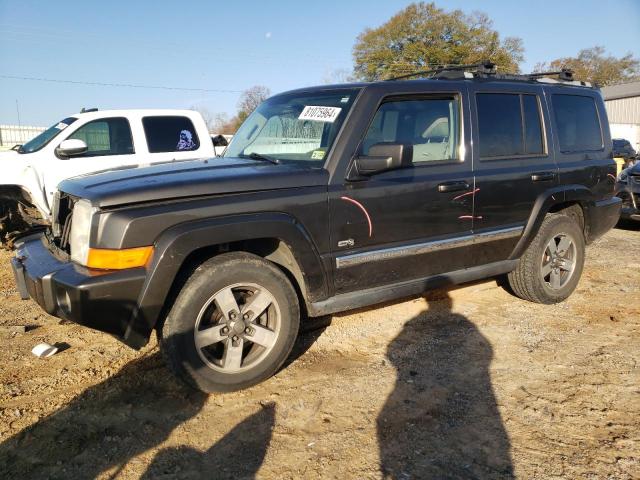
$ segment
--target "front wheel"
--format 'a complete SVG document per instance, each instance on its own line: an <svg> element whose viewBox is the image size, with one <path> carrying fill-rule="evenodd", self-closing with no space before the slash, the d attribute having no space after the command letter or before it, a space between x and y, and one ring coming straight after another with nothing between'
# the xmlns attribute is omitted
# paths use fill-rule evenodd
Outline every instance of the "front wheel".
<svg viewBox="0 0 640 480"><path fill-rule="evenodd" d="M228 392L252 386L272 376L284 362L291 351L298 333L300 312L296 292L286 276L274 265L257 256L245 253L229 253L215 257L201 265L189 279L178 296L163 326L161 334L161 348L170 367L179 378L205 392Z"/></svg>
<svg viewBox="0 0 640 480"><path fill-rule="evenodd" d="M583 269L585 256L585 241L583 232L572 218L561 214L546 216L537 234L521 258L515 270L508 275L509 284L516 295L523 299L538 303L549 304L558 303L570 296L577 286Z"/></svg>

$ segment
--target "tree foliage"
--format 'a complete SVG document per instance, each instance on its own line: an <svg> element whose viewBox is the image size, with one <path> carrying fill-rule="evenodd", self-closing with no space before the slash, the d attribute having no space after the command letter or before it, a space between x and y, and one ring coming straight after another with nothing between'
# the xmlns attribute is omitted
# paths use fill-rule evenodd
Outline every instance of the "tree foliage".
<svg viewBox="0 0 640 480"><path fill-rule="evenodd" d="M627 82L640 79L640 60L629 54L619 58L607 54L605 48L601 46L597 46L581 50L576 57L567 57L559 58L548 63L536 64L535 71L559 70L563 68L569 68L574 71L574 76L577 80L588 81L603 86Z"/></svg>
<svg viewBox="0 0 640 480"><path fill-rule="evenodd" d="M270 90L264 86L255 86L243 92L238 103L238 110L237 117L240 123L240 124L265 100L270 96Z"/></svg>
<svg viewBox="0 0 640 480"><path fill-rule="evenodd" d="M242 93L238 102L238 112L230 119L226 114L222 113L216 115L212 121L213 125L212 130L217 134L234 134L240 126L253 111L265 100L270 96L270 90L264 86L255 86L246 90Z"/></svg>
<svg viewBox="0 0 640 480"><path fill-rule="evenodd" d="M492 21L486 14L479 12L468 14L458 10L448 12L432 3L419 2L412 4L392 17L389 21L377 28L367 28L359 35L353 50L355 77L368 81L387 78L445 64L467 64L490 60L497 64L499 71L514 73L519 71L519 64L523 59L523 50L521 38L508 37L501 40L499 33L493 29Z"/></svg>

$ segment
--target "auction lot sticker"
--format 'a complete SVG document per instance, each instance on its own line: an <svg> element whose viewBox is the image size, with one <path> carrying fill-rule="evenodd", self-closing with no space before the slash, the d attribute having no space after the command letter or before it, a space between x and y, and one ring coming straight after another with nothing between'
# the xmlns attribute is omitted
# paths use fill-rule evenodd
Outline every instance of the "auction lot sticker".
<svg viewBox="0 0 640 480"><path fill-rule="evenodd" d="M335 122L342 109L338 107L318 106L305 106L302 112L298 118L300 120L307 120L331 123Z"/></svg>

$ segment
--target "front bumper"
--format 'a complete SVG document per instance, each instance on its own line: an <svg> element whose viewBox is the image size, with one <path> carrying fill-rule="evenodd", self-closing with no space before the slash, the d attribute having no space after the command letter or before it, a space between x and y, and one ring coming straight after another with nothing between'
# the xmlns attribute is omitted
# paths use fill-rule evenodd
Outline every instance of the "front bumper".
<svg viewBox="0 0 640 480"><path fill-rule="evenodd" d="M114 335L128 345L138 349L149 339L142 339L131 333L129 327L137 311L138 297L142 289L146 276L145 268L116 271L101 271L89 269L70 262L58 259L48 247L46 239L43 235L35 235L19 241L16 245L16 255L12 260L12 266L18 289L23 299L33 298L48 314Z"/></svg>
<svg viewBox="0 0 640 480"><path fill-rule="evenodd" d="M634 179L629 181L634 183L630 185L619 182L616 185L616 194L622 201L621 219L640 221L640 185L637 185L638 182Z"/></svg>

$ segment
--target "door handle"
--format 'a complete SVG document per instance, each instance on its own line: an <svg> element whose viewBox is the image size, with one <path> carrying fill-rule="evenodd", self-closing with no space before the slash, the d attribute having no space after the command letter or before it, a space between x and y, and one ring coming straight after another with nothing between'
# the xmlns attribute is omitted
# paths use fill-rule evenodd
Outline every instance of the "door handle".
<svg viewBox="0 0 640 480"><path fill-rule="evenodd" d="M448 182L442 183L438 185L438 192L443 193L460 191L464 190L468 190L471 186L465 181L454 181L452 182Z"/></svg>
<svg viewBox="0 0 640 480"><path fill-rule="evenodd" d="M554 180L556 176L555 172L537 172L539 173L534 173L531 175L531 179L533 182L544 181L549 181Z"/></svg>

